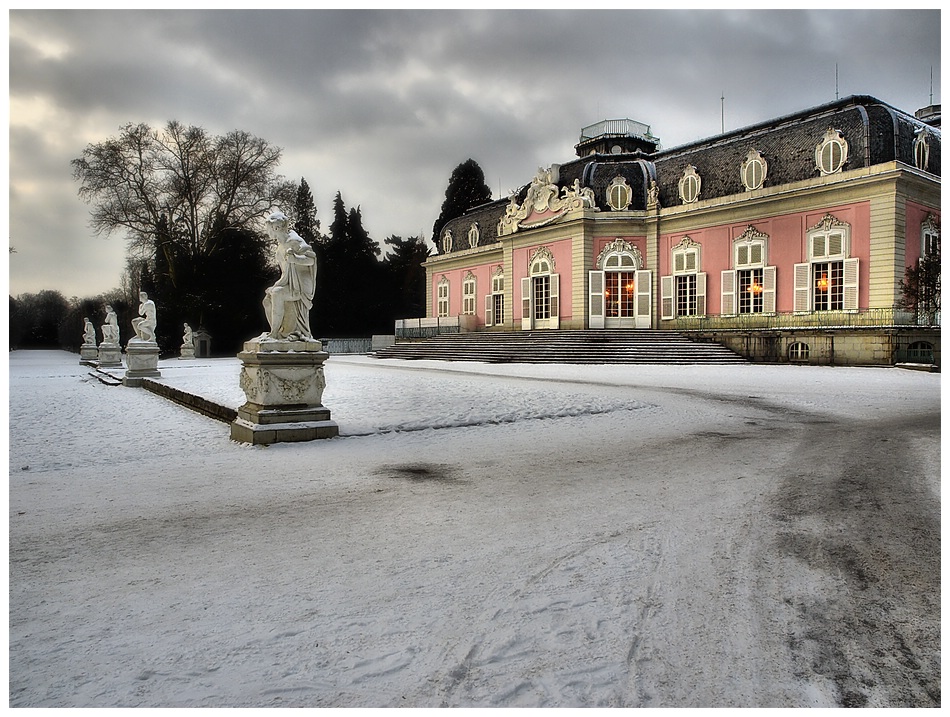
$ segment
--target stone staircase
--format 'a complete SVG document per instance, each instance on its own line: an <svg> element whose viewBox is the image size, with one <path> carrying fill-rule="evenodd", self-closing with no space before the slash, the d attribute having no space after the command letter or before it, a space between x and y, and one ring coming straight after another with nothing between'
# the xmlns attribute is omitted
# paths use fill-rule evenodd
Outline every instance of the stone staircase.
<svg viewBox="0 0 950 717"><path fill-rule="evenodd" d="M613 330L571 330L496 332L474 332L438 335L424 340L401 342L375 352L376 358L445 360L450 361L478 361L492 363L645 364L736 364L747 363L746 359L720 344L694 341L682 334L672 331L637 329Z"/></svg>

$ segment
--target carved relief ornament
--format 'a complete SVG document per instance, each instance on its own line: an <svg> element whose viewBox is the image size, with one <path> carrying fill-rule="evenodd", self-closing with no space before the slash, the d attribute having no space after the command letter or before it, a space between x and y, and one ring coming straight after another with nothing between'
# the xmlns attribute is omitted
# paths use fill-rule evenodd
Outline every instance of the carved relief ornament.
<svg viewBox="0 0 950 717"><path fill-rule="evenodd" d="M558 179L558 165L553 165L548 169L539 169L529 187L524 201L519 204L515 191L510 195L505 214L499 221L497 235L502 236L513 234L520 230L538 228L556 222L568 212L578 209L596 209L593 192L589 187L581 187L579 180L575 179L573 185L564 188L559 191L556 183Z"/></svg>
<svg viewBox="0 0 950 717"><path fill-rule="evenodd" d="M596 268L603 269L605 259L612 254L621 254L625 253L633 256L636 268L639 269L643 266L642 254L638 248L629 242L620 238L616 238L615 240L607 244L599 254L596 260Z"/></svg>

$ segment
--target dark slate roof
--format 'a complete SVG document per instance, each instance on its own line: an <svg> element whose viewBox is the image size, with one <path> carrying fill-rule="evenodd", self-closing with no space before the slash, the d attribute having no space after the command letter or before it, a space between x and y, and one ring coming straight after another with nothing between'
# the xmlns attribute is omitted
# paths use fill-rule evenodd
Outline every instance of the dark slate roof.
<svg viewBox="0 0 950 717"><path fill-rule="evenodd" d="M919 130L930 134L930 156L927 172L940 176L940 130L870 96L851 96L838 101L656 153L596 154L572 160L560 166L558 187L571 186L576 178L581 185L593 189L597 206L603 211L611 211L606 202L606 188L615 176L622 175L633 190L632 210L645 209L647 191L651 178L658 182L661 207L679 206L678 183L687 165L693 165L702 180L700 200L739 194L745 191L740 178L740 168L750 149L760 152L768 164L765 186L776 186L820 176L815 164L815 150L829 128L841 131L849 146L846 170L895 161L914 166L914 142ZM471 210L445 226L453 231L453 252L468 249L468 229L473 221L479 221L482 245L497 241L497 223L504 214L509 199L501 199ZM525 184L516 194L520 203L525 197L529 184ZM441 237L436 237L436 244L441 253Z"/></svg>

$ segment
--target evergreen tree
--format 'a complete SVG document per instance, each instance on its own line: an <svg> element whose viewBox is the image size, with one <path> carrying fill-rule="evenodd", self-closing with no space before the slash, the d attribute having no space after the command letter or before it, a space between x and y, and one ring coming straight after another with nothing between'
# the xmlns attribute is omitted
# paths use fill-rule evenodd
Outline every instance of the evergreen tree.
<svg viewBox="0 0 950 717"><path fill-rule="evenodd" d="M302 178L298 186L295 200L294 211L295 220L294 229L309 245L313 246L322 240L319 233L320 223L316 216L317 211L311 190L305 178Z"/></svg>
<svg viewBox="0 0 950 717"><path fill-rule="evenodd" d="M906 267L904 279L900 283L901 297L900 306L913 313L918 324L937 325L940 311L940 290L941 268L939 243L935 242L929 248L928 254L920 259L915 265Z"/></svg>
<svg viewBox="0 0 950 717"><path fill-rule="evenodd" d="M491 189L486 185L483 171L474 159L470 158L456 167L451 174L439 217L433 225L433 239L437 244L442 230L448 222L460 216L472 208L491 201L492 197Z"/></svg>
<svg viewBox="0 0 950 717"><path fill-rule="evenodd" d="M385 240L390 250L384 262L388 287L388 317L391 322L397 319L421 317L425 315L425 271L423 264L429 256L429 249L422 237L411 237L406 240L399 236L391 236Z"/></svg>

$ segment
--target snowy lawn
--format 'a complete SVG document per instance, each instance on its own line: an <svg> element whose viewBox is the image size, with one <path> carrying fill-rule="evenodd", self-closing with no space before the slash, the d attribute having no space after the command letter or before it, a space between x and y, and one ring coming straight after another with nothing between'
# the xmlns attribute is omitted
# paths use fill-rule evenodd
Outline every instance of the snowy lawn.
<svg viewBox="0 0 950 717"><path fill-rule="evenodd" d="M324 399L342 435L332 440L254 447L229 441L229 427L140 389L102 385L66 352L10 353L10 705L15 707L762 706L939 706L939 442L940 376L896 369L769 366L570 366L381 361L359 356L331 356ZM161 360L162 381L234 408L243 403L237 359Z"/></svg>

